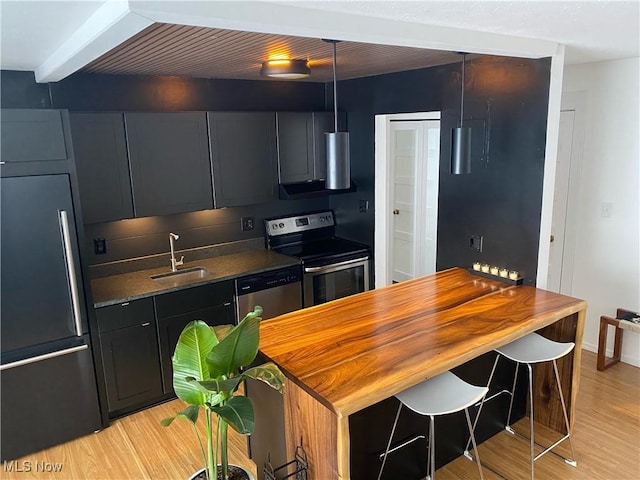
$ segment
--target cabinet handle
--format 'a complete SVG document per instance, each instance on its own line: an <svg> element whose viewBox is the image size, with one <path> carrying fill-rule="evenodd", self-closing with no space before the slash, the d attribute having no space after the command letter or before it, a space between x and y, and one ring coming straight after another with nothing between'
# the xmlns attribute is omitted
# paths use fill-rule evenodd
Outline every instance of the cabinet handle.
<svg viewBox="0 0 640 480"><path fill-rule="evenodd" d="M145 327L150 325L150 322L146 322L140 325L143 327Z"/></svg>
<svg viewBox="0 0 640 480"><path fill-rule="evenodd" d="M69 285L70 294L76 331L76 336L82 336L81 312L75 267L67 212L64 210L59 210L59 222L61 229L63 244L63 251L65 259Z"/></svg>
<svg viewBox="0 0 640 480"><path fill-rule="evenodd" d="M123 307L124 307L128 306L130 302L125 302L120 305Z"/></svg>
<svg viewBox="0 0 640 480"><path fill-rule="evenodd" d="M231 304L231 302L228 302L224 303L224 306L230 306Z"/></svg>

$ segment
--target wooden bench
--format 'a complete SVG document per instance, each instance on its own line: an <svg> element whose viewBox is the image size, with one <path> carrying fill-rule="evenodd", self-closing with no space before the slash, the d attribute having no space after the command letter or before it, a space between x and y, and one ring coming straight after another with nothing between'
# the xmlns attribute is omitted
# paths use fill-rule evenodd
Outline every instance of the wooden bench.
<svg viewBox="0 0 640 480"><path fill-rule="evenodd" d="M600 324L597 359L597 370L603 371L620 361L623 335L624 330L630 330L640 333L640 324L630 320L640 317L639 313L624 309L618 308L616 312L616 318L605 316L600 316ZM615 326L615 332L613 356L610 358L606 358L606 349L608 329L609 325Z"/></svg>

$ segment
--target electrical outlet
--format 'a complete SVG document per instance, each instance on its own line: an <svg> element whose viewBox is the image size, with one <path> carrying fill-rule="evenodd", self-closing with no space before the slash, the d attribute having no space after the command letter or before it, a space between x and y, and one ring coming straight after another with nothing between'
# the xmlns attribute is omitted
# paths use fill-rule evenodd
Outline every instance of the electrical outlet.
<svg viewBox="0 0 640 480"><path fill-rule="evenodd" d="M471 235L469 239L469 245L470 249L471 249L478 252L482 252L483 242L483 236L479 235Z"/></svg>
<svg viewBox="0 0 640 480"><path fill-rule="evenodd" d="M242 217L241 220L241 230L244 231L249 231L254 229L254 217Z"/></svg>
<svg viewBox="0 0 640 480"><path fill-rule="evenodd" d="M95 238L93 239L94 245L94 252L96 255L105 254L107 253L106 244L106 240L103 238Z"/></svg>

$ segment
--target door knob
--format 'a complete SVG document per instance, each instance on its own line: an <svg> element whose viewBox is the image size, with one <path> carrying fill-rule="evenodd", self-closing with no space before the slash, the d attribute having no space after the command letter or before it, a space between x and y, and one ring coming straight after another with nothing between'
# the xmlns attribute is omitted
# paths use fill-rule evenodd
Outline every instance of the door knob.
<svg viewBox="0 0 640 480"><path fill-rule="evenodd" d="M399 215L399 213L400 213L398 209L393 209L393 215Z"/></svg>

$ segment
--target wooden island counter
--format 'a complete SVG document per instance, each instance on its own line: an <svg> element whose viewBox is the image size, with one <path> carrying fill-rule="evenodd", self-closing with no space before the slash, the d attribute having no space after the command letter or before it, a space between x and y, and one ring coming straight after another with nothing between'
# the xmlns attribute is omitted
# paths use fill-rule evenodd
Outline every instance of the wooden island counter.
<svg viewBox="0 0 640 480"><path fill-rule="evenodd" d="M284 400L285 428L288 457L293 458L295 448L301 441L309 457L309 479L350 479L350 447L349 416L424 380L442 373L534 331L559 341L574 341L578 348L558 363L572 420L579 376L581 343L586 307L585 301L526 286L515 286L473 275L461 268L454 268L442 272L359 294L278 317L261 324L260 352L280 366L288 378ZM562 432L561 408L544 393L545 385L551 381L550 373L544 371L535 374L536 420Z"/></svg>

